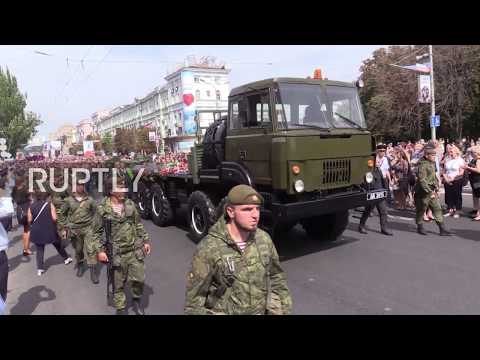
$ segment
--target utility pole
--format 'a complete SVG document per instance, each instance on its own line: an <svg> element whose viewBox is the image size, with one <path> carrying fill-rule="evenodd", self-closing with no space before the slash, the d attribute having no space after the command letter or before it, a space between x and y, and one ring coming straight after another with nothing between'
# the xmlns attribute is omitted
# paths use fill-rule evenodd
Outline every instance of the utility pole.
<svg viewBox="0 0 480 360"><path fill-rule="evenodd" d="M431 93L431 120L435 115L435 100L434 81L434 77L433 58L433 54L432 45L429 45L430 68ZM434 141L436 140L436 128L435 126L431 126L431 140Z"/></svg>

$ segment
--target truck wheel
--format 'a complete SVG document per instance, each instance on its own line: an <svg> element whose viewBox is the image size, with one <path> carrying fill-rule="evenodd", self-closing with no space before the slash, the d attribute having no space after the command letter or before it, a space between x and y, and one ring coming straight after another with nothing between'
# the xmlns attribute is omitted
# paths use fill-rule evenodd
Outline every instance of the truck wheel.
<svg viewBox="0 0 480 360"><path fill-rule="evenodd" d="M135 201L137 205L139 212L140 215L142 219L150 219L151 215L151 212L149 207L148 194L148 189L145 183L143 182L139 182L138 185L137 193L133 195L135 195Z"/></svg>
<svg viewBox="0 0 480 360"><path fill-rule="evenodd" d="M216 208L215 217L214 222L218 221L223 215L224 217L225 210L225 206L227 203L227 197L224 197L220 202Z"/></svg>
<svg viewBox="0 0 480 360"><path fill-rule="evenodd" d="M152 187L151 206L151 211L152 221L157 225L163 227L170 225L172 222L174 217L174 213L170 203L163 190L160 185L156 184Z"/></svg>
<svg viewBox="0 0 480 360"><path fill-rule="evenodd" d="M348 225L349 211L347 210L332 214L322 215L324 216L313 217L302 221L302 225L305 230L309 236L315 239L329 241L334 241L338 239L342 234Z"/></svg>
<svg viewBox="0 0 480 360"><path fill-rule="evenodd" d="M216 209L207 194L201 191L195 191L190 196L188 203L188 221L190 229L190 234L194 241L199 242L203 237L207 235L209 228L215 223Z"/></svg>
<svg viewBox="0 0 480 360"><path fill-rule="evenodd" d="M286 236L286 234L290 232L290 230L298 223L294 222L285 222L287 223L282 223L278 224L270 231L272 239L274 240Z"/></svg>

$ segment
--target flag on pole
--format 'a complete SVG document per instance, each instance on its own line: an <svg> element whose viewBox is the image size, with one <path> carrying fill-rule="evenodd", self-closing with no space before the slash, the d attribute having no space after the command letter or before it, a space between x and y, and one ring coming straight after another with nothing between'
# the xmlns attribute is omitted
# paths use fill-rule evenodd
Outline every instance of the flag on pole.
<svg viewBox="0 0 480 360"><path fill-rule="evenodd" d="M391 64L393 66L402 68L408 70L410 70L423 73L430 73L431 65L430 63L421 64L417 63L414 65L410 65L402 66Z"/></svg>

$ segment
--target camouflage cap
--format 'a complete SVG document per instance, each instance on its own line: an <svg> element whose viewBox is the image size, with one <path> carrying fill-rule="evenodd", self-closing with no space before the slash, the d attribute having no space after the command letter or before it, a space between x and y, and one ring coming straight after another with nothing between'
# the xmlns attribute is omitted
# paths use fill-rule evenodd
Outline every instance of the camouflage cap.
<svg viewBox="0 0 480 360"><path fill-rule="evenodd" d="M234 205L245 205L256 204L261 205L264 200L262 196L253 188L247 185L237 185L230 190L227 197L229 204Z"/></svg>

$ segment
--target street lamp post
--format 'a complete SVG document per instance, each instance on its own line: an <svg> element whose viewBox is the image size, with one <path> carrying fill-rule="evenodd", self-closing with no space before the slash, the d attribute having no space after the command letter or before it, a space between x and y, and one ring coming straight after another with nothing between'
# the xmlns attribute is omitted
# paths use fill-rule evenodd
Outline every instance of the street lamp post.
<svg viewBox="0 0 480 360"><path fill-rule="evenodd" d="M431 92L431 117L432 119L435 115L435 99L434 82L434 78L433 57L433 52L432 45L429 45L430 70ZM436 140L436 129L435 124L432 124L431 129L431 140L434 141Z"/></svg>

